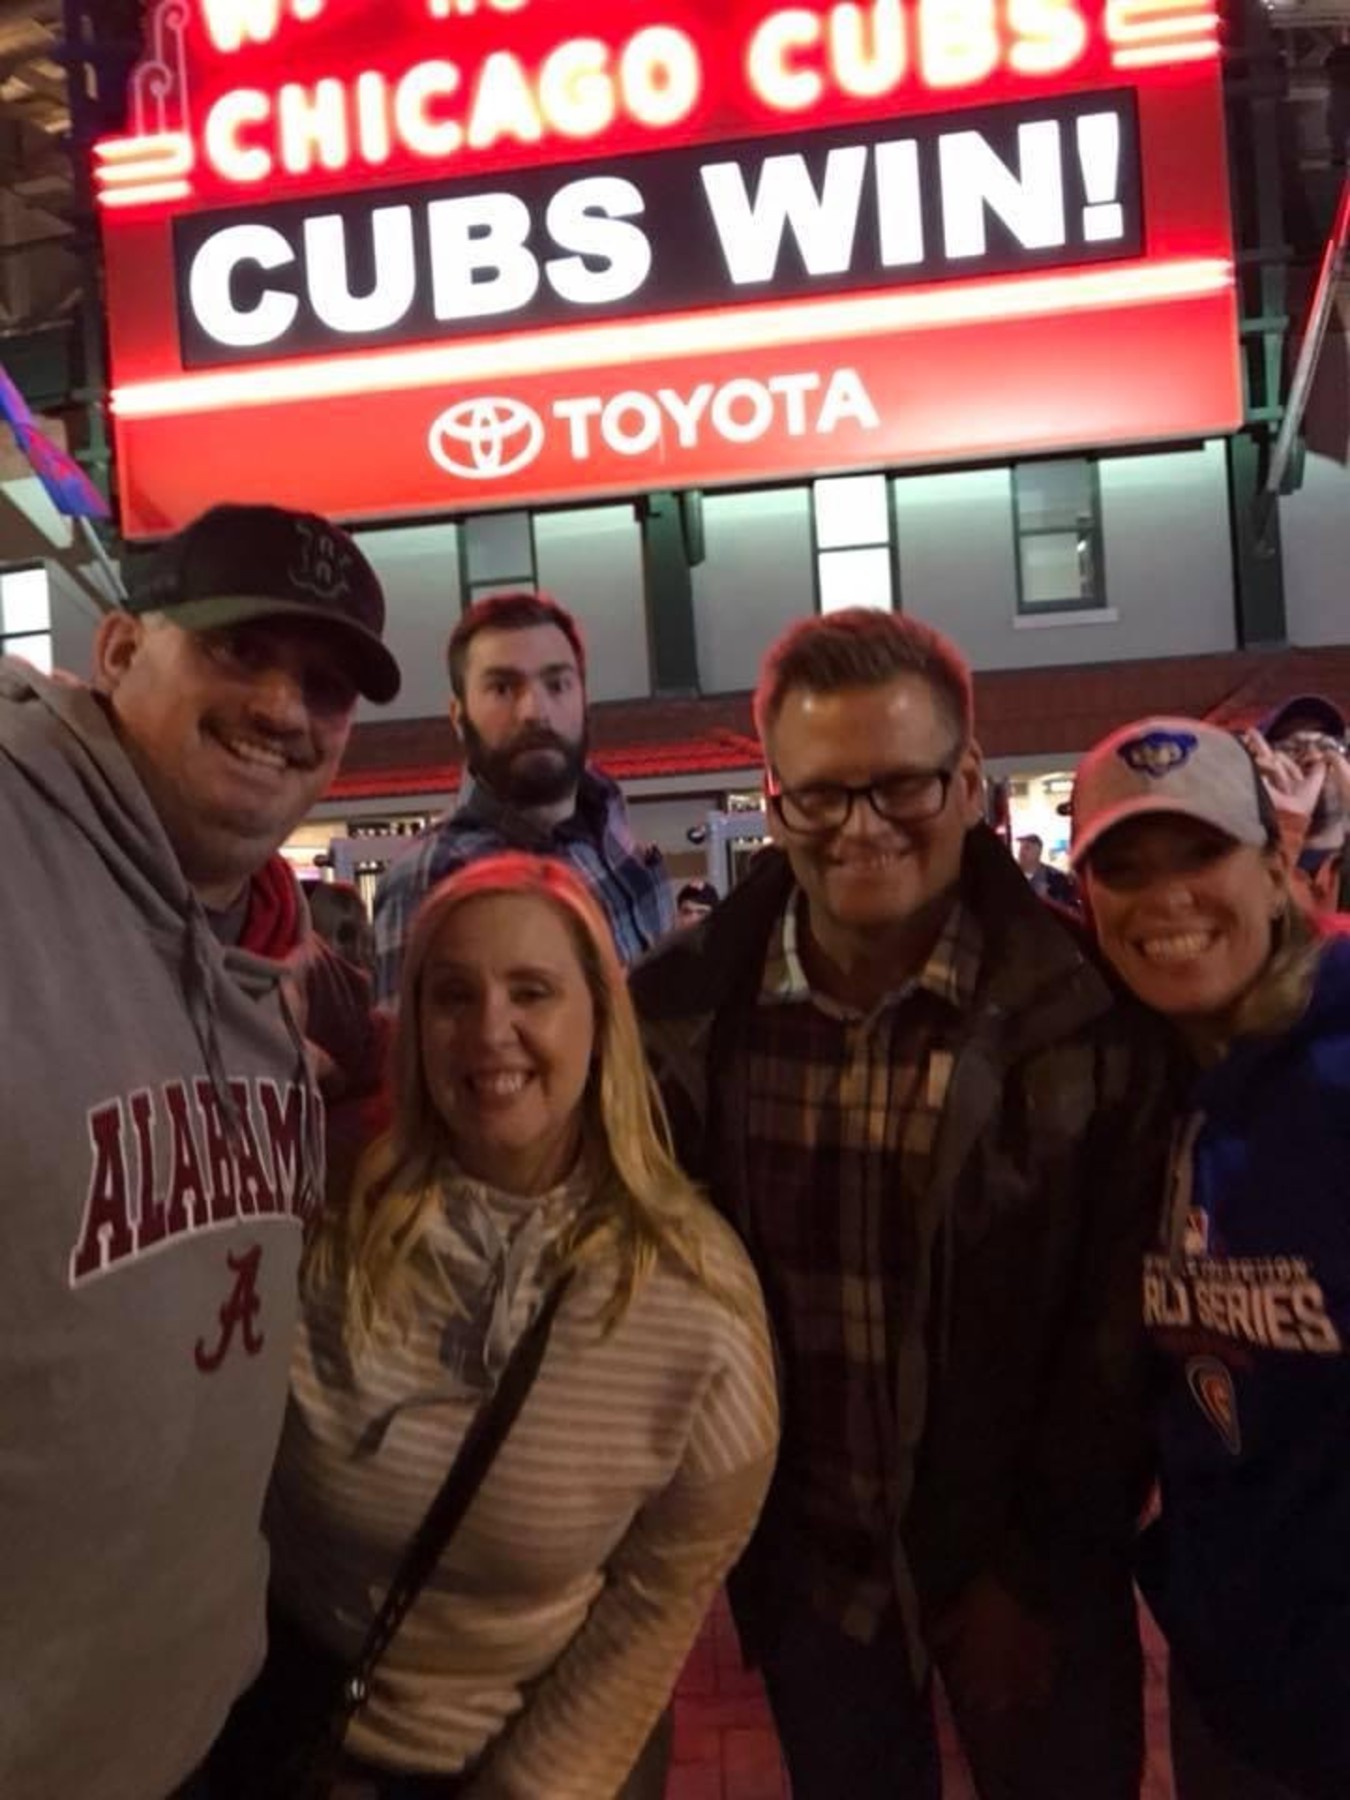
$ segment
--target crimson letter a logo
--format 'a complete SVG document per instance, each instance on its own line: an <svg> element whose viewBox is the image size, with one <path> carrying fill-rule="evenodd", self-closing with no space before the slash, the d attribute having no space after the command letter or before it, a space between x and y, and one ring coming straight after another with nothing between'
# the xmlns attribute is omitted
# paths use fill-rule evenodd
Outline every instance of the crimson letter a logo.
<svg viewBox="0 0 1350 1800"><path fill-rule="evenodd" d="M245 1354L252 1356L258 1355L264 1346L265 1336L255 1325L262 1306L257 1291L257 1277L263 1251L260 1244L240 1254L227 1255L228 1266L234 1277L233 1287L219 1311L220 1335L214 1347L208 1350L203 1339L198 1340L195 1349L196 1366L203 1372L214 1373L221 1365L238 1330Z"/></svg>

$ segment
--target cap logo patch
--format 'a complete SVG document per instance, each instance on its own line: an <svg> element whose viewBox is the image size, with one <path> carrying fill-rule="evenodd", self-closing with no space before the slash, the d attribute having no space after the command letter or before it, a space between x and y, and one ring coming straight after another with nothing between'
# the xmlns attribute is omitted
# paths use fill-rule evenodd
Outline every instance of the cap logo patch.
<svg viewBox="0 0 1350 1800"><path fill-rule="evenodd" d="M288 573L293 585L327 603L347 598L352 590L352 556L350 547L334 534L305 520L296 520L297 544L295 558Z"/></svg>
<svg viewBox="0 0 1350 1800"><path fill-rule="evenodd" d="M1116 752L1131 770L1158 780L1185 765L1198 747L1198 739L1193 733L1182 731L1154 730L1121 743Z"/></svg>

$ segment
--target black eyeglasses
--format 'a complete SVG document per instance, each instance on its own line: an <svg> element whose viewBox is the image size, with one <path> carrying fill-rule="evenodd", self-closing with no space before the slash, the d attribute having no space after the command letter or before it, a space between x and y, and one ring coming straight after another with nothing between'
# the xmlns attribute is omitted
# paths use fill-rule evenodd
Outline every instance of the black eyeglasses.
<svg viewBox="0 0 1350 1800"><path fill-rule="evenodd" d="M919 824L936 818L944 811L955 772L951 768L929 770L903 770L881 775L866 784L818 783L792 788L783 787L769 794L769 802L787 830L802 835L824 834L841 828L850 817L855 801L864 798L879 817L892 824Z"/></svg>

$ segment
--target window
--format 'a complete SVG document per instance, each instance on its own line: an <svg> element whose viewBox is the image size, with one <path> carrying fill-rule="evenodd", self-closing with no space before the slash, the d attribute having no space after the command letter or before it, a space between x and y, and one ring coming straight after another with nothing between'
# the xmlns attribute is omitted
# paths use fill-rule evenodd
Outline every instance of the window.
<svg viewBox="0 0 1350 1800"><path fill-rule="evenodd" d="M1091 611L1105 608L1099 480L1096 465L1081 458L1014 465L1012 479L1018 582L1017 612L1024 616Z"/></svg>
<svg viewBox="0 0 1350 1800"><path fill-rule="evenodd" d="M533 590L538 586L533 514L529 510L468 515L460 521L460 546L462 586L465 610L475 601L498 591Z"/></svg>
<svg viewBox="0 0 1350 1800"><path fill-rule="evenodd" d="M896 603L890 505L886 476L878 474L819 480L813 485L813 521L819 609L822 614L853 606L866 606L889 611Z"/></svg>
<svg viewBox="0 0 1350 1800"><path fill-rule="evenodd" d="M24 658L46 674L52 670L52 644L48 571L42 566L0 572L0 652Z"/></svg>

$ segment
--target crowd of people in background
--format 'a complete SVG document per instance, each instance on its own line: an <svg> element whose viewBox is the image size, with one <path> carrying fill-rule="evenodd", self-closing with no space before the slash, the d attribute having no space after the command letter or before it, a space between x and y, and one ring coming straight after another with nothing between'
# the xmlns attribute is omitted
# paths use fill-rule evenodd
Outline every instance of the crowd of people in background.
<svg viewBox="0 0 1350 1800"><path fill-rule="evenodd" d="M0 664L0 803L9 830L7 1042L18 1047L0 1115L11 1242L0 1280L0 1795L16 1800L659 1800L679 1667L724 1579L747 1655L762 1671L796 1800L939 1800L933 1694L943 1687L981 1800L1138 1800L1144 1752L1138 1585L1169 1641L1174 1769L1179 1800L1343 1800L1350 1791L1350 938L1337 929L1350 803L1345 718L1322 696L1295 696L1244 732L1174 715L1125 723L1083 757L1069 807L1069 870L991 828L970 671L958 647L913 617L857 609L801 621L767 651L755 696L769 842L730 893L670 878L588 751L585 644L567 609L540 594L499 594L468 609L448 638L449 709L466 761L460 799L382 878L370 922L356 890L322 882L306 898L278 852L337 771L358 694L385 703L398 691L378 579L353 539L314 515L217 507L166 545L99 630L90 682Z"/></svg>

